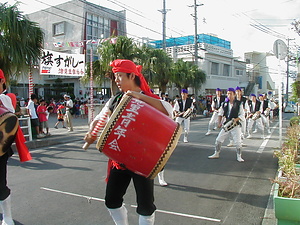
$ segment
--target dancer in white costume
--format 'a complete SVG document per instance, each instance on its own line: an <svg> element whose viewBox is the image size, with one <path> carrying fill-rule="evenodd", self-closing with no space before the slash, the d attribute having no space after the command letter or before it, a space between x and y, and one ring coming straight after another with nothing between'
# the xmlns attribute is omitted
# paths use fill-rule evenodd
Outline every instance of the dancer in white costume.
<svg viewBox="0 0 300 225"><path fill-rule="evenodd" d="M266 94L261 94L260 96L259 94L259 99L261 102L263 110L261 116L263 124L266 128L269 135L271 133L270 128L270 116L271 106L270 102L267 98Z"/></svg>
<svg viewBox="0 0 300 225"><path fill-rule="evenodd" d="M221 106L221 105L225 100L225 96L222 96L222 90L219 88L217 88L216 91L216 95L213 99L212 105L212 109L213 113L208 125L208 130L206 134L205 134L206 136L211 134L211 127L214 126L214 130L216 130L218 121L218 117L219 109Z"/></svg>
<svg viewBox="0 0 300 225"><path fill-rule="evenodd" d="M232 122L236 126L232 126L232 129L228 131L223 127L220 132L216 140L215 145L215 150L214 154L208 157L210 159L218 159L220 156L221 146L224 141L228 136L228 135L232 135L234 142L236 146L237 161L242 162L245 160L242 157L241 134L241 128L240 121L246 120L245 119L245 115L243 107L241 101L236 100L235 92L234 88L228 88L227 91L227 96L229 101L224 102L221 107L219 111L219 116L218 120L219 124L218 127L222 127L222 119L224 118L226 119L223 126L226 126L227 124Z"/></svg>
<svg viewBox="0 0 300 225"><path fill-rule="evenodd" d="M264 140L264 127L262 122L261 115L262 111L263 111L261 102L256 99L256 95L254 94L250 94L251 100L248 100L245 107L246 107L247 113L248 124L247 129L248 136L247 137L248 139L252 138L252 131L254 123L256 122L257 127L262 131L262 137Z"/></svg>
<svg viewBox="0 0 300 225"><path fill-rule="evenodd" d="M182 98L175 102L174 109L175 121L179 123L180 124L184 123L184 140L183 138L184 143L187 143L188 141L188 135L190 127L190 116L186 118L183 116L186 111L189 110L192 112L194 107L193 100L190 98L188 98L188 92L186 89L182 89L181 92L181 96Z"/></svg>

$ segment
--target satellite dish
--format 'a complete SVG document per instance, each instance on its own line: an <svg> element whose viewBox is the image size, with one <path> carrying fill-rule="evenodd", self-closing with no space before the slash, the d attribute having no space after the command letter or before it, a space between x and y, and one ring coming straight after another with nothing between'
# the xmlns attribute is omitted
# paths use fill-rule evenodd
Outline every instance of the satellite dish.
<svg viewBox="0 0 300 225"><path fill-rule="evenodd" d="M287 50L288 52L287 46L284 41L283 41L279 39L275 41L273 45L273 51L277 59L283 60L287 55Z"/></svg>

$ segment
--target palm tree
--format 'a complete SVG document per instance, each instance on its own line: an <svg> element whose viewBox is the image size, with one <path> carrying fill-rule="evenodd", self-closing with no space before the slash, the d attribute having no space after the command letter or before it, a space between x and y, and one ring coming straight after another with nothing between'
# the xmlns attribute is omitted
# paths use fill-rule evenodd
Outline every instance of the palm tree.
<svg viewBox="0 0 300 225"><path fill-rule="evenodd" d="M120 36L116 37L112 37L102 43L98 48L99 60L93 62L93 71L94 79L97 84L102 84L108 77L111 81L111 90L114 95L118 90L114 81L113 76L110 65L111 62L116 59L125 59L134 60L136 55L136 51L137 47L133 40L124 36ZM90 76L90 66L88 63L86 75L82 78L82 82L85 83L87 82ZM116 39L116 42L111 41Z"/></svg>
<svg viewBox="0 0 300 225"><path fill-rule="evenodd" d="M143 56L140 63L144 68L143 72L150 85L154 86L156 85L158 86L160 91L162 92L166 92L166 88L171 76L171 70L173 62L169 55L163 50L161 49L154 49L150 47L144 46L141 49L142 53L143 51Z"/></svg>
<svg viewBox="0 0 300 225"><path fill-rule="evenodd" d="M0 3L0 67L4 72L8 81L10 80L8 74L18 74L22 71L28 71L31 65L37 64L39 59L41 55L43 43L43 33L36 23L29 20L17 9L17 4L10 6L6 3Z"/></svg>
<svg viewBox="0 0 300 225"><path fill-rule="evenodd" d="M182 60L183 59L179 59L174 65L172 73L172 76L171 80L175 85L178 89L180 94L182 88L188 89L186 88L191 87L192 87L196 90L200 88L202 84L206 81L206 76L204 71L200 70L199 70L197 66L191 62L187 62Z"/></svg>

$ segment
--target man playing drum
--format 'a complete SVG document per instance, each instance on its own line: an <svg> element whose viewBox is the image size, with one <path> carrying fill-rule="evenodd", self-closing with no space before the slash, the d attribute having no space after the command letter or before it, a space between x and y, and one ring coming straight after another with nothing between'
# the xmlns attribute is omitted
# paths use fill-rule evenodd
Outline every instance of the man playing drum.
<svg viewBox="0 0 300 225"><path fill-rule="evenodd" d="M194 107L193 100L194 99L188 98L188 93L187 89L182 89L181 92L181 99L175 102L174 108L174 112L176 119L174 120L180 124L184 123L184 140L183 138L184 143L187 143L188 141L188 135L190 128L190 116L192 113ZM188 114L186 117L185 114Z"/></svg>
<svg viewBox="0 0 300 225"><path fill-rule="evenodd" d="M109 173L107 179L107 183L105 200L105 204L116 225L128 225L127 211L123 203L123 197L125 194L131 180L132 179L136 190L137 200L137 212L139 215L139 224L142 225L154 224L156 207L154 204L154 182L153 180L134 173L126 169L118 162L110 160L108 165ZM85 137L85 141L92 144L95 140L91 134L98 121L107 113L111 114L119 103L123 95L128 95L143 101L165 114L171 117L172 115L172 106L167 102L162 100L156 95L152 93L144 77L141 73L142 66L137 66L130 60L118 59L111 62L112 70L114 73L116 83L121 93L118 94L110 99L99 114L95 118L90 127L90 130Z"/></svg>
<svg viewBox="0 0 300 225"><path fill-rule="evenodd" d="M220 128L222 125L222 119L224 118L225 119L224 126L221 130L217 138L216 137L215 148L215 153L207 158L214 159L220 158L219 157L219 155L221 150L221 146L225 139L231 134L234 142L236 146L237 160L237 161L241 162L245 161L242 158L242 152L241 147L242 149L241 140L241 130L240 121L246 120L245 119L245 114L241 101L238 101L235 97L235 90L232 88L228 88L227 91L227 96L229 100L224 102L219 110L218 127ZM223 128L227 125L225 124L231 123L232 121L232 125L230 131L229 129L227 130Z"/></svg>

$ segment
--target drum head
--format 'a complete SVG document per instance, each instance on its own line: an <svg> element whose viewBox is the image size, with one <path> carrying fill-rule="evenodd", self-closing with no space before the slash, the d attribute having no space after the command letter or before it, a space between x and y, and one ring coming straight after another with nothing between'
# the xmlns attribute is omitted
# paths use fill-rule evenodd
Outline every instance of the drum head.
<svg viewBox="0 0 300 225"><path fill-rule="evenodd" d="M15 139L15 135L17 131L18 127L19 124L18 119L13 113L7 112L0 116L0 156L1 156L7 152L10 146L11 146Z"/></svg>

